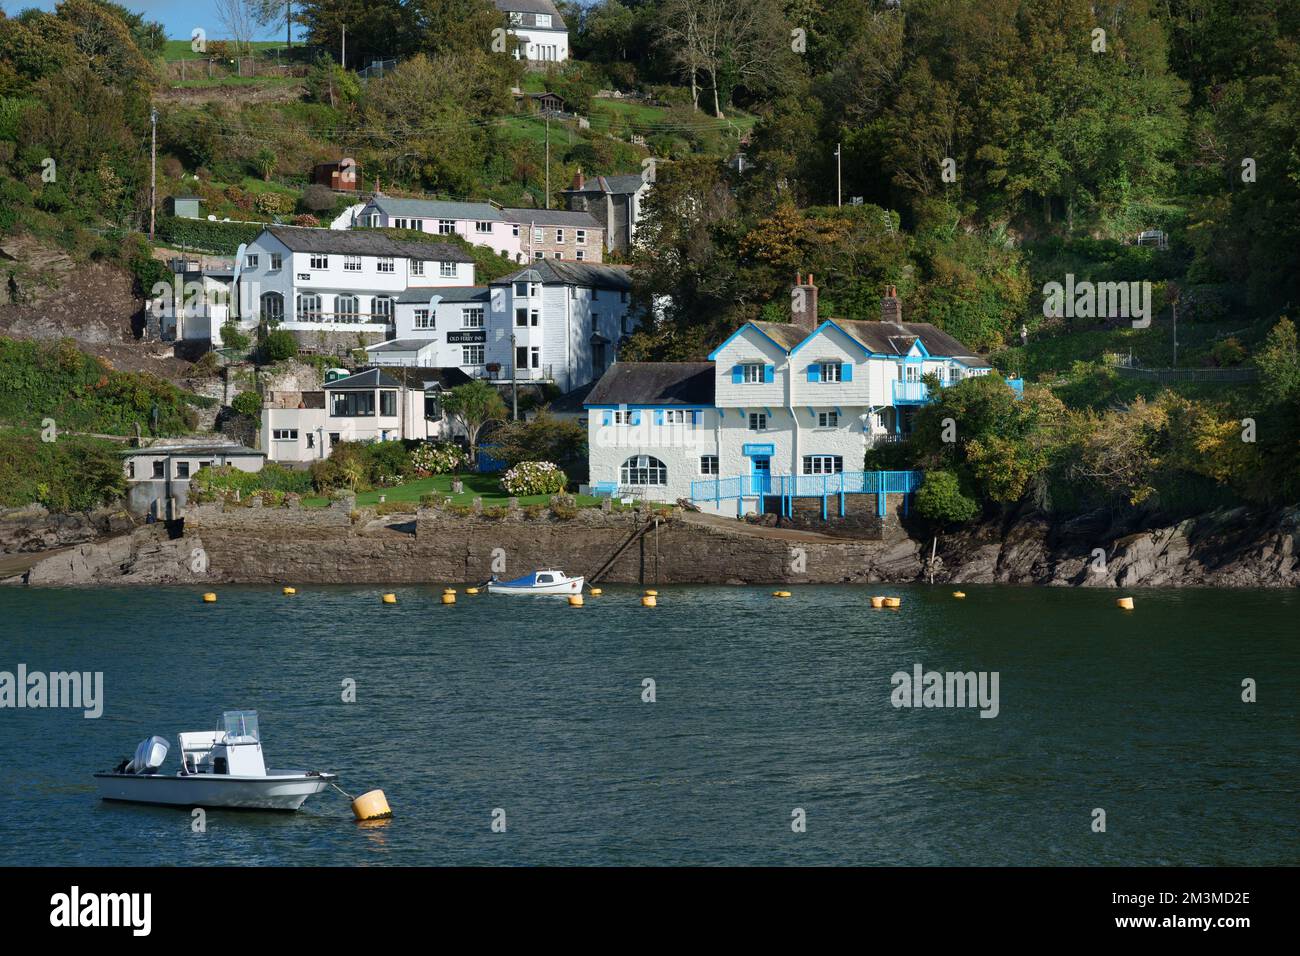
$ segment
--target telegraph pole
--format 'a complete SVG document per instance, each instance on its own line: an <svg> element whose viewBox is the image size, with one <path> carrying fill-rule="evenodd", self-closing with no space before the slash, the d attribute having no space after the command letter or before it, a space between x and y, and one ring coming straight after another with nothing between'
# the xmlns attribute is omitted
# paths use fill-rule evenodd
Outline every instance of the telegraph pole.
<svg viewBox="0 0 1300 956"><path fill-rule="evenodd" d="M841 144L837 142L837 146L834 154L837 162L837 207L842 206L841 166Z"/></svg>
<svg viewBox="0 0 1300 956"><path fill-rule="evenodd" d="M545 204L546 209L550 210L550 146L549 138L550 120L550 112L547 110L546 117L546 181L545 185L546 189Z"/></svg>
<svg viewBox="0 0 1300 956"><path fill-rule="evenodd" d="M344 24L341 29L341 44L340 67L345 68L346 46L346 25Z"/></svg>
<svg viewBox="0 0 1300 956"><path fill-rule="evenodd" d="M151 108L151 193L150 226L149 234L151 242L155 239L156 198L156 132L157 112L156 108Z"/></svg>
<svg viewBox="0 0 1300 956"><path fill-rule="evenodd" d="M512 420L517 421L518 417L517 386L517 364L516 335L512 332L510 337L511 345L511 378L512 400Z"/></svg>

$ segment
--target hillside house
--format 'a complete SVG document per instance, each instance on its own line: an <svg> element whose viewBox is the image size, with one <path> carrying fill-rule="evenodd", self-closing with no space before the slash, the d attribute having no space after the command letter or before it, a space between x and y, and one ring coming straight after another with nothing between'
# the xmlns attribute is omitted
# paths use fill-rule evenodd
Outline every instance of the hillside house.
<svg viewBox="0 0 1300 956"><path fill-rule="evenodd" d="M569 58L568 28L552 0L495 0L496 8L506 15L509 34L517 40L513 54L516 59L524 59L533 62L561 62Z"/></svg>
<svg viewBox="0 0 1300 956"><path fill-rule="evenodd" d="M580 170L575 176L570 188L563 193L567 207L572 211L589 213L598 220L603 230L606 250L625 252L634 241L644 199L652 185L651 181L639 173L593 177L588 180Z"/></svg>

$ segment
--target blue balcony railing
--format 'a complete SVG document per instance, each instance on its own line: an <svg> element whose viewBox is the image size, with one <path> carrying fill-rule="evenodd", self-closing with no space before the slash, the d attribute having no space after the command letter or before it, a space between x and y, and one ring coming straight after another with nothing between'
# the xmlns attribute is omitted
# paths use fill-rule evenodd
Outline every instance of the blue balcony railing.
<svg viewBox="0 0 1300 956"><path fill-rule="evenodd" d="M930 400L928 386L922 381L907 381L893 380L892 385L892 392L893 404L897 405L904 404L922 404Z"/></svg>
<svg viewBox="0 0 1300 956"><path fill-rule="evenodd" d="M822 475L787 475L723 477L691 481L691 499L699 501L719 501L760 494L785 497L825 497L841 494L911 494L920 487L923 475L921 471L873 471L869 472L844 472Z"/></svg>

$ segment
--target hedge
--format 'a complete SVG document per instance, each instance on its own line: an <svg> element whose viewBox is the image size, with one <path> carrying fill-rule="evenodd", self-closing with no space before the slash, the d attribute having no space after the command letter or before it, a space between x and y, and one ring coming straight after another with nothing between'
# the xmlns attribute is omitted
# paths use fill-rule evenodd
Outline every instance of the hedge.
<svg viewBox="0 0 1300 956"><path fill-rule="evenodd" d="M167 245L182 246L221 255L234 255L240 244L252 242L262 231L267 224L213 221L171 216L165 216L158 220L157 233L160 240Z"/></svg>

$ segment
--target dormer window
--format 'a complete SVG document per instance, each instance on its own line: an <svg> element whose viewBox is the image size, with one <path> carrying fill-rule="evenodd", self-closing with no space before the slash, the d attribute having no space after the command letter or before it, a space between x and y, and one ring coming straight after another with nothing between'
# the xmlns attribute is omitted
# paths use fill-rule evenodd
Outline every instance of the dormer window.
<svg viewBox="0 0 1300 956"><path fill-rule="evenodd" d="M760 384L764 382L764 365L757 363L746 363L741 366L742 370L742 374L741 379L744 384Z"/></svg>
<svg viewBox="0 0 1300 956"><path fill-rule="evenodd" d="M837 383L841 381L841 365L837 362L827 362L821 364L821 381L829 383Z"/></svg>

